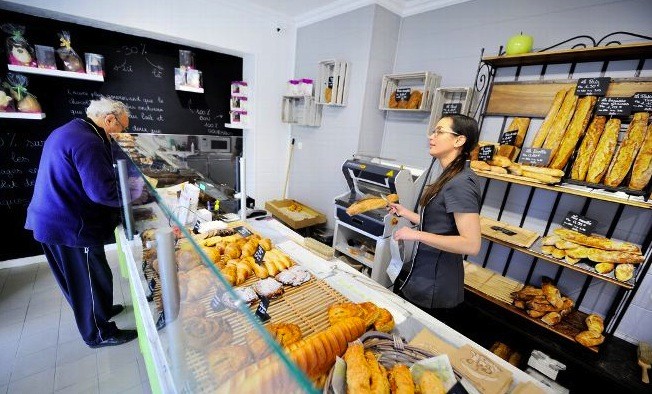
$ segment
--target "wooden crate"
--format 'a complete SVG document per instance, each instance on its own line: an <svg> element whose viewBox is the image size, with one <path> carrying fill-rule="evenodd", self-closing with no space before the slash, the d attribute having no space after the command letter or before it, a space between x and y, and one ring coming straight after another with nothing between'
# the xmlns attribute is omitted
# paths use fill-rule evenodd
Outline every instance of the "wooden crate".
<svg viewBox="0 0 652 394"><path fill-rule="evenodd" d="M429 122L428 133L433 130L438 121L441 120L443 108L445 104L460 104L461 106L459 114L466 115L470 114L476 106L476 96L472 87L453 87L451 88L437 88L435 92L433 104Z"/></svg>
<svg viewBox="0 0 652 394"><path fill-rule="evenodd" d="M324 223L326 222L326 216L312 208L291 199L285 199L283 200L277 200L267 201L265 204L265 209L285 224L295 230ZM292 211L288 208L295 206L301 209L297 211Z"/></svg>
<svg viewBox="0 0 652 394"><path fill-rule="evenodd" d="M315 95L317 104L335 106L345 106L348 98L348 91L350 68L349 63L341 60L327 60L319 62L319 78L315 88ZM326 100L325 93L330 84L332 92L330 101Z"/></svg>
<svg viewBox="0 0 652 394"><path fill-rule="evenodd" d="M381 91L380 95L379 110L398 111L417 112L415 111L427 112L431 111L432 101L435 89L438 88L441 82L441 76L434 73L425 71L427 72L421 72L398 74L391 74L383 76ZM389 108L388 104L391 96L393 95L397 88L402 88L404 87L421 90L423 95L419 108L415 109L409 109Z"/></svg>
<svg viewBox="0 0 652 394"><path fill-rule="evenodd" d="M322 118L322 106L316 103L315 97L309 96L283 96L282 109L282 122L303 126L320 127Z"/></svg>

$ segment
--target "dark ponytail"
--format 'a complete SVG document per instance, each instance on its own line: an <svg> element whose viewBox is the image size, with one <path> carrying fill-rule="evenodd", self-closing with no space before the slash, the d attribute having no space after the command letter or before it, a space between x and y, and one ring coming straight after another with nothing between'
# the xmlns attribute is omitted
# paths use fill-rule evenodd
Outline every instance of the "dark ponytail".
<svg viewBox="0 0 652 394"><path fill-rule="evenodd" d="M420 199L420 205L425 206L443 187L446 183L457 175L464 169L471 152L478 142L478 125L475 119L465 115L452 115L447 117L452 119L452 130L457 134L465 136L466 140L459 155L447 166L435 182L427 186Z"/></svg>

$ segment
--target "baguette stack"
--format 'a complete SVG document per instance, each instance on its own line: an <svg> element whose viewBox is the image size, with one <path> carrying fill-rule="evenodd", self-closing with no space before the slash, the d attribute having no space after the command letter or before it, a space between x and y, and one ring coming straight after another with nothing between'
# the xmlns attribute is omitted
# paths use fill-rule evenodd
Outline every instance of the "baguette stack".
<svg viewBox="0 0 652 394"><path fill-rule="evenodd" d="M548 133L555 120L564 100L570 89L563 89L557 92L550 109L533 140L532 147L537 148L541 148L548 135Z"/></svg>
<svg viewBox="0 0 652 394"><path fill-rule="evenodd" d="M632 166L634 159L645 138L645 134L649 117L647 112L634 113L633 119L628 128L627 133L617 152L605 177L604 184L608 186L616 187L620 185Z"/></svg>
<svg viewBox="0 0 652 394"><path fill-rule="evenodd" d="M597 100L596 96L586 96L578 99L577 107L570 124L564 134L557 150L552 153L549 167L556 169L560 169L564 168L571 156L578 142L583 135L590 119L594 107Z"/></svg>
<svg viewBox="0 0 652 394"><path fill-rule="evenodd" d="M556 155L562 141L565 132L572 118L576 108L578 100L578 96L575 95L575 90L573 87L566 95L559 111L556 116L554 121L542 146L544 149L551 149L551 158Z"/></svg>
<svg viewBox="0 0 652 394"><path fill-rule="evenodd" d="M606 124L605 129L601 136L589 163L586 181L592 183L601 183L613 156L616 146L620 129L621 123L620 119L612 118Z"/></svg>
<svg viewBox="0 0 652 394"><path fill-rule="evenodd" d="M576 160L571 171L571 178L580 181L584 181L586 177L593 154L595 151L601 136L605 128L606 120L606 116L596 116L593 119L578 151Z"/></svg>
<svg viewBox="0 0 652 394"><path fill-rule="evenodd" d="M633 165L632 173L629 185L630 188L636 190L642 190L649 182L652 176L652 123L647 128L645 139Z"/></svg>

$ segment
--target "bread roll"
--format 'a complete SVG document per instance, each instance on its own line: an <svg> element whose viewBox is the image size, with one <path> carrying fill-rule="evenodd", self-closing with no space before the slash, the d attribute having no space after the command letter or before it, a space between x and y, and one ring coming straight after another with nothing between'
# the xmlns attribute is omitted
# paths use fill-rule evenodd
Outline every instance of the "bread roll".
<svg viewBox="0 0 652 394"><path fill-rule="evenodd" d="M561 317L560 313L556 312L549 312L541 318L541 322L542 321L549 326L553 326L561 321Z"/></svg>
<svg viewBox="0 0 652 394"><path fill-rule="evenodd" d="M525 311L530 317L535 318L540 318L550 312L542 311L538 311L533 309L529 309Z"/></svg>
<svg viewBox="0 0 652 394"><path fill-rule="evenodd" d="M603 183L608 186L615 187L619 186L629 171L633 163L635 157L645 138L645 133L649 116L647 112L634 113L633 119L629 126L625 138L621 144L606 175Z"/></svg>
<svg viewBox="0 0 652 394"><path fill-rule="evenodd" d="M567 129L564 134L558 149L552 158L549 167L557 169L561 169L565 167L576 147L579 140L583 136L589 121L595 104L597 100L596 96L585 96L578 100L578 104L572 119Z"/></svg>
<svg viewBox="0 0 652 394"><path fill-rule="evenodd" d="M649 182L652 176L652 124L650 124L647 129L646 136L642 146L634 162L631 177L629 184L629 188L636 190L642 190Z"/></svg>
<svg viewBox="0 0 652 394"><path fill-rule="evenodd" d="M588 129L583 139L571 171L571 178L580 181L584 181L586 177L591 159L601 136L605 128L606 120L606 116L595 116Z"/></svg>
<svg viewBox="0 0 652 394"><path fill-rule="evenodd" d="M393 330L394 326L395 326L395 322L391 313L387 309L383 308L379 308L379 314L378 318L374 321L374 330L388 333Z"/></svg>
<svg viewBox="0 0 652 394"><path fill-rule="evenodd" d="M532 148L541 148L548 134L549 130L553 123L563 103L566 96L570 89L562 89L556 93L551 106L546 117L540 127L532 143Z"/></svg>
<svg viewBox="0 0 652 394"><path fill-rule="evenodd" d="M598 333L602 333L604 329L604 321L602 317L596 314L589 314L585 320L588 330L594 332Z"/></svg>
<svg viewBox="0 0 652 394"><path fill-rule="evenodd" d="M611 118L607 123L588 165L588 170L586 178L586 182L595 183L601 183L605 173L606 173L614 153L617 142L621 124L620 120L616 118Z"/></svg>
<svg viewBox="0 0 652 394"><path fill-rule="evenodd" d="M410 95L410 97L407 103L407 109L419 109L419 108L421 104L423 95L421 91L417 90L413 90Z"/></svg>
<svg viewBox="0 0 652 394"><path fill-rule="evenodd" d="M615 276L617 280L622 281L624 282L629 280L633 277L634 271L634 265L630 264L620 264L616 267L615 272Z"/></svg>
<svg viewBox="0 0 652 394"><path fill-rule="evenodd" d="M470 165L471 168L475 170L487 171L491 171L491 166L484 161L475 160L471 160Z"/></svg>
<svg viewBox="0 0 652 394"><path fill-rule="evenodd" d="M360 343L353 343L348 346L343 358L346 363L346 390L347 394L362 393L370 393L371 387L370 388L371 374L364 353L364 346Z"/></svg>
<svg viewBox="0 0 652 394"><path fill-rule="evenodd" d="M492 159L488 161L488 165L489 164L493 166L497 166L505 168L513 164L511 160L509 160L509 158L502 156L498 155L494 155Z"/></svg>
<svg viewBox="0 0 652 394"><path fill-rule="evenodd" d="M548 302L557 309L561 309L563 305L563 300L560 293L559 289L551 283L547 282L542 284L542 288L543 294Z"/></svg>
<svg viewBox="0 0 652 394"><path fill-rule="evenodd" d="M588 347L592 347L597 346L603 343L605 338L602 334L591 331L583 331L576 335L575 339L579 343L584 346Z"/></svg>
<svg viewBox="0 0 652 394"><path fill-rule="evenodd" d="M565 262L571 265L574 265L578 263L581 259L577 258L573 258L568 255L568 250L564 259Z"/></svg>
<svg viewBox="0 0 652 394"><path fill-rule="evenodd" d="M551 158L555 156L560 145L565 132L573 116L577 104L578 98L575 94L575 90L573 87L566 96L551 128L542 147L546 149L551 149Z"/></svg>
<svg viewBox="0 0 652 394"><path fill-rule="evenodd" d="M560 259L564 259L566 254L566 251L555 247L552 251L552 256L555 258Z"/></svg>
<svg viewBox="0 0 652 394"><path fill-rule="evenodd" d="M517 148L521 148L530 124L530 118L516 117L512 120L510 126L505 130L510 131L517 130L518 132L516 138L515 145Z"/></svg>
<svg viewBox="0 0 652 394"><path fill-rule="evenodd" d="M595 270L599 273L603 274L607 274L613 271L615 267L616 266L612 263L599 263L595 265Z"/></svg>

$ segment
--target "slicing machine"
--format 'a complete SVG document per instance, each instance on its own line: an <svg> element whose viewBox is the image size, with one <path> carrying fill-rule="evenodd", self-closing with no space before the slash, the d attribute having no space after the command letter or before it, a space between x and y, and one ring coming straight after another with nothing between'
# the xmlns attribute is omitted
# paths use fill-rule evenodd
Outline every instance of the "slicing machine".
<svg viewBox="0 0 652 394"><path fill-rule="evenodd" d="M423 170L400 165L375 158L368 160L356 158L344 161L342 171L350 191L335 198L335 217L336 221L333 245L337 251L350 257L371 269L371 278L385 286L392 284L385 272L390 261L389 238L397 228L410 224L406 219L394 217L385 209L377 209L350 217L345 210L355 202L368 196L377 197L394 193L399 195L399 204L413 209L426 176Z"/></svg>

